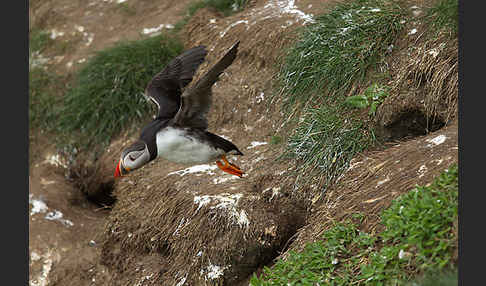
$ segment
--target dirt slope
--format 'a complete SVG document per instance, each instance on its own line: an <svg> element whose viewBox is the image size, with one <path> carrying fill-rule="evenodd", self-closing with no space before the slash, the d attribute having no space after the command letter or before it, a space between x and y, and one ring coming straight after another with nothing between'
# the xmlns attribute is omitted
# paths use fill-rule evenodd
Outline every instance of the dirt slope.
<svg viewBox="0 0 486 286"><path fill-rule="evenodd" d="M221 172L215 165L185 166L157 160L113 184L116 201L111 211L103 210L84 201L70 183L65 180L63 166L56 166L56 151L43 141L33 150L39 154L31 166L30 179L31 210L43 209L39 199L49 207L45 212L34 212L30 217L29 249L31 254L30 285L247 285L249 275L276 257L289 246L291 238L298 237L290 246L296 249L325 229L312 222L345 216L350 210L379 210L400 193L417 183L426 182L457 159L457 124L427 136L402 143L381 153L368 154L356 159L339 188L330 190L322 205L317 199L318 190L311 186L298 186L291 174L294 167L287 162L274 162L284 148L283 144L269 144L271 137L279 132L284 119L277 106L270 100L272 92L271 80L275 72L275 64L284 47L293 40L293 29L311 21L311 13L321 12L327 1L253 0L246 10L226 18L208 9L199 10L182 31L186 48L201 44L208 46L209 55L197 74L204 72L237 40L241 41L237 59L225 72L213 89L213 105L209 115L209 130L233 141L245 155L229 158L248 174L242 179ZM71 72L95 51L111 45L118 40L144 37L144 28L155 28L162 24L173 24L182 17L179 13L191 1L126 1L122 7L114 1L71 2L60 0L31 2L31 19L49 29L64 33L58 40L74 43L64 54L55 49L48 51L51 61L62 72ZM136 139L137 134L126 133L113 142L101 159L95 184L112 182L113 169L122 149ZM63 217L56 220L44 219L53 210L62 211ZM393 172L403 167L408 172ZM369 228L376 222L368 221Z"/></svg>

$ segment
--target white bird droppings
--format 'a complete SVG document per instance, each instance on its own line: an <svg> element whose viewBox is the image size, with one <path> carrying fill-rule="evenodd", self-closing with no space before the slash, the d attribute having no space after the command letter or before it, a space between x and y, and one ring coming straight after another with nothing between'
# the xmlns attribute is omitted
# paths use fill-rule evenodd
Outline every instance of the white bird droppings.
<svg viewBox="0 0 486 286"><path fill-rule="evenodd" d="M64 162L59 154L57 154L53 155L47 156L46 160L43 162L48 163L57 167L61 166L62 167L66 168L68 167L66 163Z"/></svg>
<svg viewBox="0 0 486 286"><path fill-rule="evenodd" d="M74 225L71 221L67 219L63 219L63 213L57 210L55 210L46 214L45 219L49 220L58 221L65 225L69 227Z"/></svg>
<svg viewBox="0 0 486 286"><path fill-rule="evenodd" d="M376 187L378 187L383 184L389 181L391 179L387 176L385 179L378 182L377 183Z"/></svg>
<svg viewBox="0 0 486 286"><path fill-rule="evenodd" d="M237 25L244 23L244 24L248 24L248 21L246 20L240 20L238 21L237 21L229 25L224 31L220 32L220 38L223 38L224 36L229 30Z"/></svg>
<svg viewBox="0 0 486 286"><path fill-rule="evenodd" d="M418 171L419 175L419 178L423 177L427 171L427 169L426 165L422 165L422 167L421 165Z"/></svg>
<svg viewBox="0 0 486 286"><path fill-rule="evenodd" d="M167 176L177 174L181 176L183 176L187 174L196 173L206 173L209 175L214 175L215 173L211 171L214 170L218 167L215 165L202 164L200 165L196 165L185 169L172 172L167 175Z"/></svg>
<svg viewBox="0 0 486 286"><path fill-rule="evenodd" d="M30 255L30 258L32 262L34 262L38 260L40 260L41 256L34 251L32 251Z"/></svg>
<svg viewBox="0 0 486 286"><path fill-rule="evenodd" d="M447 138L445 135L440 135L431 139L427 139L426 141L433 144L428 144L427 147L432 147L434 145L439 145L443 143L444 143Z"/></svg>
<svg viewBox="0 0 486 286"><path fill-rule="evenodd" d="M198 209L197 207L196 212L203 207L213 202L213 205L209 208L214 210L216 209L224 211L232 222L237 224L241 227L248 227L249 223L250 223L247 215L245 210L238 210L237 208L239 201L243 196L242 194L233 194L223 193L219 195L212 195L194 196L194 204L198 204Z"/></svg>
<svg viewBox="0 0 486 286"><path fill-rule="evenodd" d="M235 176L231 175L231 176L222 177L218 178L214 178L212 182L214 183L212 184L218 184L233 180L234 180L239 177Z"/></svg>
<svg viewBox="0 0 486 286"><path fill-rule="evenodd" d="M50 32L50 38L54 40L55 39L58 37L60 37L64 35L66 33L64 32L55 30L57 29L52 29Z"/></svg>
<svg viewBox="0 0 486 286"><path fill-rule="evenodd" d="M229 267L227 266L221 266L209 264L205 271L204 270L201 270L200 273L202 275L206 272L205 276L205 280L213 280L218 278L224 274L224 270L225 270Z"/></svg>
<svg viewBox="0 0 486 286"><path fill-rule="evenodd" d="M160 24L159 26L152 28L144 28L142 32L144 34L150 34L161 31L164 28L168 29L172 29L175 27L171 24Z"/></svg>
<svg viewBox="0 0 486 286"><path fill-rule="evenodd" d="M37 213L42 213L47 212L48 208L46 204L41 200L33 199L33 195L31 193L29 196L29 204L33 205L32 206L30 213L31 216Z"/></svg>
<svg viewBox="0 0 486 286"><path fill-rule="evenodd" d="M29 280L29 286L45 286L49 285L48 276L51 270L53 262L52 258L52 254L49 250L44 256L43 254L44 260L44 262L42 266L42 271L40 275L34 280Z"/></svg>
<svg viewBox="0 0 486 286"><path fill-rule="evenodd" d="M256 97L256 102L259 103L263 101L264 99L264 92L259 92L261 93L257 96Z"/></svg>
<svg viewBox="0 0 486 286"><path fill-rule="evenodd" d="M259 146L268 144L268 142L262 142L254 141L249 144L251 145L247 147L247 149L251 149L256 147Z"/></svg>

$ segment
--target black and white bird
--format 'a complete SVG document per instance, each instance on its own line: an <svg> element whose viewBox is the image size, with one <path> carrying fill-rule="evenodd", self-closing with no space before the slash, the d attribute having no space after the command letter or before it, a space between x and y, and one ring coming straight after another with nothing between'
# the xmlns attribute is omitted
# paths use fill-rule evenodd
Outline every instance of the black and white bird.
<svg viewBox="0 0 486 286"><path fill-rule="evenodd" d="M225 155L243 155L233 143L219 136L207 131L208 125L206 116L210 108L212 95L212 86L218 80L220 75L236 58L239 40L229 50L217 63L196 82L190 86L185 88L192 80L196 71L207 55L206 47L202 46L195 47L186 51L170 61L164 69L152 78L145 90L145 96L158 106L158 114L153 121L144 127L138 140L124 150L116 167L114 176L119 177L141 167L151 161L159 157L173 162L187 164L200 164L216 161L217 166L223 171L240 177L244 174L239 167L228 162Z"/></svg>

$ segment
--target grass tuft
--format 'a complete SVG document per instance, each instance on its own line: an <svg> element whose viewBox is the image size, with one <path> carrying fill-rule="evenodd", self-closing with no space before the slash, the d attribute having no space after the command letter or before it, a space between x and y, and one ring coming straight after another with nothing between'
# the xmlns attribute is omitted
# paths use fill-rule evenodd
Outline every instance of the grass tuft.
<svg viewBox="0 0 486 286"><path fill-rule="evenodd" d="M453 165L436 178L430 186L419 186L393 201L390 207L383 212L381 216L385 230L381 233L373 235L361 231L351 222L339 222L323 233L322 240L306 245L302 252L290 251L287 259L278 261L272 268L265 267L263 273L259 278L254 274L249 283L254 286L273 285L403 285L422 272L427 274L453 270L455 266L451 262L451 254L457 241L457 231L453 230L458 213L458 165ZM444 278L449 281L454 279L456 271Z"/></svg>
<svg viewBox="0 0 486 286"><path fill-rule="evenodd" d="M58 91L63 88L60 84L60 77L48 71L41 67L36 67L29 70L29 128L40 128L45 130L49 130L53 128L57 119L56 111L58 111L60 101L59 100Z"/></svg>
<svg viewBox="0 0 486 286"><path fill-rule="evenodd" d="M316 93L322 94L325 90L332 95L342 95L351 88L353 82L357 80L363 80L368 70L376 65L385 53L389 45L395 41L398 33L402 28L400 21L404 16L402 10L392 2L380 0L358 0L351 2L338 4L331 12L316 17L316 22L303 28L299 41L292 47L287 52L278 77L281 85L281 91L289 96L286 100L285 106L292 107L298 102L306 103Z"/></svg>
<svg viewBox="0 0 486 286"><path fill-rule="evenodd" d="M181 52L183 48L182 44L177 40L163 35L136 41L120 43L113 47L99 52L84 65L76 75L74 87L69 90L65 96L63 107L59 114L58 127L60 133L73 133L80 136L78 142L88 148L91 144L108 143L111 138L132 123L145 119L152 115L153 111L142 95L149 80L165 66L170 60Z"/></svg>
<svg viewBox="0 0 486 286"><path fill-rule="evenodd" d="M453 33L454 37L458 31L458 0L441 0L436 2L436 4L427 11L426 16L431 22L433 27L438 31L443 30L447 30Z"/></svg>
<svg viewBox="0 0 486 286"><path fill-rule="evenodd" d="M324 188L328 186L333 182L344 172L353 156L369 147L374 141L374 136L371 130L360 120L345 116L342 112L347 109L344 105L337 106L333 105L316 108L308 108L307 113L303 115L303 120L298 126L290 137L288 141L286 156L300 160L299 169L309 174L319 173L326 178Z"/></svg>

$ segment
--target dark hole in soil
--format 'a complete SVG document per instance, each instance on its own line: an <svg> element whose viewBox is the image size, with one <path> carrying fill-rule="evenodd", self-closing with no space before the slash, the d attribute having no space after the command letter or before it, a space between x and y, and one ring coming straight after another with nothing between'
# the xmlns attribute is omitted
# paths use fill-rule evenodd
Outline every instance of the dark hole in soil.
<svg viewBox="0 0 486 286"><path fill-rule="evenodd" d="M253 274L260 275L263 271L264 267L272 267L277 261L276 259L283 253L288 250L293 241L297 238L297 232L306 222L306 210L303 204L294 201L294 208L292 212L282 218L279 225L280 234L284 234L281 238L277 238L280 243L270 244L266 247L256 247L253 249L246 249L245 260L237 260L238 270L237 276L226 281L225 285L232 285L239 286L248 285L249 280ZM275 238L266 234L260 237L262 241L270 241ZM274 205L276 213L282 213L278 205Z"/></svg>
<svg viewBox="0 0 486 286"><path fill-rule="evenodd" d="M396 118L394 122L386 126L380 126L376 129L377 133L377 137L384 141L393 141L407 139L428 134L430 132L436 131L440 129L445 126L445 123L435 118L427 117L422 111L418 110L414 110L403 114Z"/></svg>
<svg viewBox="0 0 486 286"><path fill-rule="evenodd" d="M260 276L263 272L265 266L270 268L276 263L279 256L286 251L293 241L295 240L296 236L295 236L297 229L295 229L295 233L287 240L282 243L271 248L268 248L263 251L260 249L254 250L255 254L253 255L247 255L247 257L254 257L254 260L240 261L238 263L238 275L225 281L225 285L244 286L248 285L249 281L254 274ZM251 252L253 250L247 250Z"/></svg>
<svg viewBox="0 0 486 286"><path fill-rule="evenodd" d="M86 193L85 192L87 200L97 205L102 206L111 206L116 202L116 198L112 195L114 183L113 179L109 181L100 183L97 189L97 190Z"/></svg>
<svg viewBox="0 0 486 286"><path fill-rule="evenodd" d="M97 172L96 168L81 166L77 166L69 169L68 177L74 184L78 190L81 198L77 198L71 202L77 204L82 204L84 200L99 207L110 207L116 202L116 198L113 195L114 183L114 179L109 179L101 177Z"/></svg>

